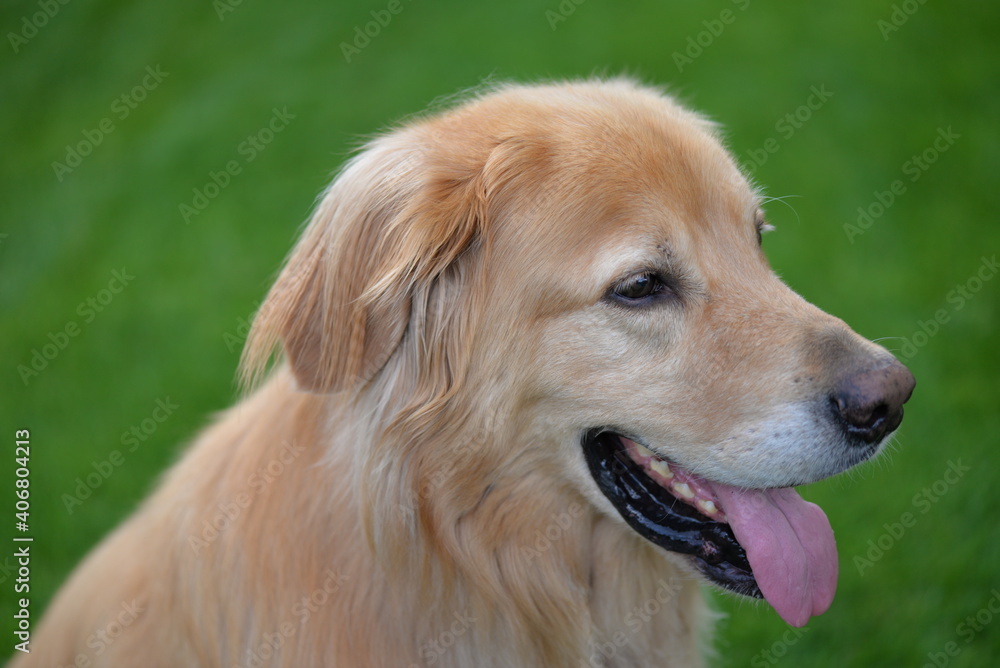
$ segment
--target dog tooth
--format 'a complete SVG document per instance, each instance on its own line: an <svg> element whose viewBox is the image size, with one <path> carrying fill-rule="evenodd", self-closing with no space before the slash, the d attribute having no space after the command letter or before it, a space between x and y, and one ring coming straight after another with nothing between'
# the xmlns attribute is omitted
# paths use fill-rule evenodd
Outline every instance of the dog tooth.
<svg viewBox="0 0 1000 668"><path fill-rule="evenodd" d="M718 512L718 508L712 500L699 500L698 503L699 508L707 514L712 516Z"/></svg>
<svg viewBox="0 0 1000 668"><path fill-rule="evenodd" d="M668 463L662 460L653 457L649 465L651 469L666 479L670 479L674 477L674 473L670 468Z"/></svg>
<svg viewBox="0 0 1000 668"><path fill-rule="evenodd" d="M674 485L673 490L683 498L687 500L693 499L696 496L687 483L682 483Z"/></svg>
<svg viewBox="0 0 1000 668"><path fill-rule="evenodd" d="M655 455L652 451L638 443L634 443L637 454L643 457L649 457L655 459Z"/></svg>

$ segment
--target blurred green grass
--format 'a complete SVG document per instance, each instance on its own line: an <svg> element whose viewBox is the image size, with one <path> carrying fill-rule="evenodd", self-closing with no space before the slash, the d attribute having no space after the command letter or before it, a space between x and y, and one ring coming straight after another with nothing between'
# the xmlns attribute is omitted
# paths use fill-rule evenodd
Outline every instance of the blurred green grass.
<svg viewBox="0 0 1000 668"><path fill-rule="evenodd" d="M959 311L947 296L1000 250L995 177L998 172L998 10L986 3L899 3L919 8L884 40L877 21L891 19L894 3L635 2L627 6L586 0L552 27L546 11L559 12L559 2L490 4L409 2L347 63L341 45L388 3L292 1L278 10L242 2L220 17L211 3L184 0L165 4L105 2L65 4L16 51L10 37L40 10L37 3L6 3L0 12L7 44L0 48L0 170L0 290L3 424L12 451L15 428L32 432L32 609L36 618L73 565L144 496L194 432L232 401L241 324L261 298L319 191L357 139L444 96L491 77L520 80L626 72L668 87L724 125L729 145L774 200L768 214L779 230L764 242L776 270L805 297L898 352L943 307L951 318L907 360L919 383L892 453L858 471L802 490L825 508L837 532L842 574L834 608L795 635L768 609L717 596L717 605L730 614L719 627L717 665L923 665L953 641L961 651L948 665L987 666L1000 654L1000 633L988 624L970 638L958 625L984 608L1000 583L998 517L997 308L1000 282L987 280ZM69 514L60 499L153 413L158 398L179 407L147 437L82 505ZM107 116L116 127L60 182L51 166ZM26 385L17 370L72 320L82 330ZM243 168L188 224L178 209L233 159ZM276 107L296 116L250 163L239 151L240 143L266 126ZM147 65L169 73L125 119L114 115L112 102L141 82ZM899 178L907 188L864 233L851 239L844 229ZM914 183L903 165L932 145L941 127L961 135ZM88 322L77 307L106 288L113 272L124 268L134 279ZM855 563L907 511L917 520L861 574ZM0 561L2 638L11 638L13 563L5 546ZM813 85L834 93L789 135L781 119L807 102ZM959 460L972 468L929 505L915 498ZM689 48L689 38L707 45L678 71L675 54ZM770 138L780 147L761 164L753 158ZM13 483L12 455L3 457L2 485ZM1 533L6 546L13 531L8 515ZM730 23L713 24L725 9L732 12Z"/></svg>

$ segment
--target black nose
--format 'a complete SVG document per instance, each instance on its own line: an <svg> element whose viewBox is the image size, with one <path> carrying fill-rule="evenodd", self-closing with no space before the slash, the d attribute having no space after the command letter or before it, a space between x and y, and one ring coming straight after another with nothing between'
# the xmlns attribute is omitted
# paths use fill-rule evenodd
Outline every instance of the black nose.
<svg viewBox="0 0 1000 668"><path fill-rule="evenodd" d="M908 369L895 359L888 363L848 374L839 381L830 397L830 401L836 417L851 441L857 444L873 444L898 427L903 418L903 405L910 397L915 385L915 379Z"/></svg>

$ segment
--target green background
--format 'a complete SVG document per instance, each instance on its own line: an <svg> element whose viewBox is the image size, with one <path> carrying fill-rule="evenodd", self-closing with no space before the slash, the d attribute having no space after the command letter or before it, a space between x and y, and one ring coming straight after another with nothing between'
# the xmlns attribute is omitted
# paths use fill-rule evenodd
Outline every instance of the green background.
<svg viewBox="0 0 1000 668"><path fill-rule="evenodd" d="M921 666L933 659L957 666L989 666L1000 653L1000 628L988 606L1000 611L1000 543L998 537L997 303L1000 284L984 261L998 254L998 11L986 2L789 2L562 2L469 3L401 0L401 11L347 62L342 47L389 2L245 2L232 6L187 0L162 3L76 2L63 5L34 33L22 23L43 10L38 3L3 3L0 54L0 213L0 400L3 428L2 489L13 490L14 429L30 428L32 436L32 610L37 617L73 565L135 506L195 432L237 395L234 379L243 324L264 293L324 184L361 136L487 78L525 80L625 72L664 85L725 126L728 145L775 201L767 209L778 230L764 242L776 270L805 297L906 357L919 383L891 452L876 462L802 491L825 508L836 531L841 562L839 592L831 610L794 635L768 607L715 596L728 617L718 626L716 666ZM122 435L145 421L156 428L72 514L59 499L121 445ZM13 492L2 493L0 657L11 648ZM241 171L187 224L179 209L234 159ZM61 181L52 167L108 117L115 128ZM81 329L41 372L24 380L19 370L71 321ZM295 116L250 163L238 147L267 124L276 107ZM168 73L124 119L114 101L141 84L147 65ZM845 230L898 179L904 188L860 236ZM93 317L78 305L103 296L115 269L135 277ZM158 399L178 406L163 423L150 422ZM813 86L833 94L815 110L805 109ZM959 136L942 153L933 149L935 138L948 129ZM928 170L907 171L907 162L928 150ZM915 520L896 538L889 530L906 512ZM981 626L971 633L958 625L979 613ZM753 158L773 138L766 162ZM968 470L945 480L954 462ZM781 123L789 113L809 120Z"/></svg>

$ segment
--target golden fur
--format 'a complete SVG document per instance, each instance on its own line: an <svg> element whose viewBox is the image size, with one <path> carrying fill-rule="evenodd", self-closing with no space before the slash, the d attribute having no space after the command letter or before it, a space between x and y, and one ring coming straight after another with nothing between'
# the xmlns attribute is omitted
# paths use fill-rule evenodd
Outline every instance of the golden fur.
<svg viewBox="0 0 1000 668"><path fill-rule="evenodd" d="M734 443L733 435L830 377L844 355L888 355L790 291L770 270L755 238L760 199L719 143L712 125L659 92L622 80L500 87L444 113L411 122L371 141L332 183L255 320L244 358L247 378L256 378L279 343L286 357L255 392L205 430L146 503L92 553L54 600L19 667L102 666L466 667L700 666L699 632L709 621L694 570L629 529L601 497L583 462L578 435L590 425L629 421L719 479L735 484L790 484L793 478L819 479L837 468L795 444ZM690 278L689 307L636 316L603 301L609 286L637 269L666 265Z"/></svg>

